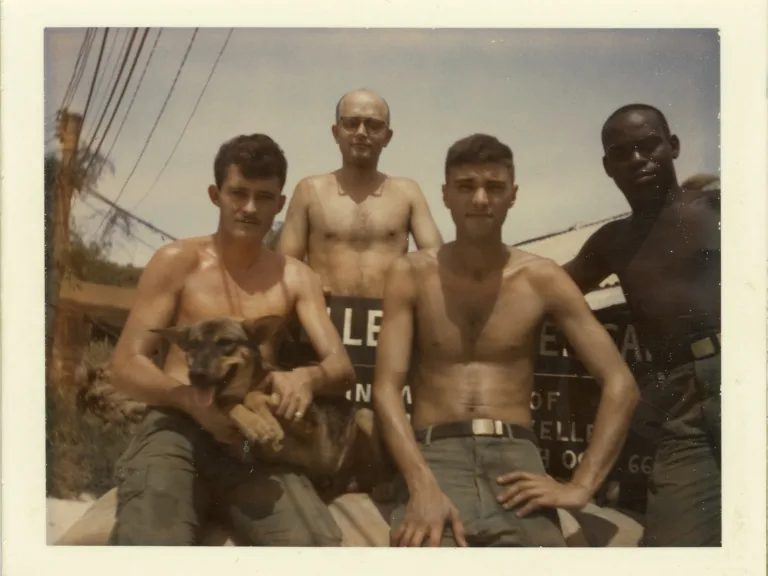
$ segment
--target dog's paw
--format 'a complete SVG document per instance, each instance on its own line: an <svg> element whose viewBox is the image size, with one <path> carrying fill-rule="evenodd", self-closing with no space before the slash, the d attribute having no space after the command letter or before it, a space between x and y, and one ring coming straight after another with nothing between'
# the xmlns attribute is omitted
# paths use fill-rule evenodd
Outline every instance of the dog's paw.
<svg viewBox="0 0 768 576"><path fill-rule="evenodd" d="M270 442L274 449L279 449L284 436L284 431L279 423L268 409L264 408L254 411L243 406L239 405L233 409L231 416L237 425L240 431L250 443L265 445Z"/></svg>

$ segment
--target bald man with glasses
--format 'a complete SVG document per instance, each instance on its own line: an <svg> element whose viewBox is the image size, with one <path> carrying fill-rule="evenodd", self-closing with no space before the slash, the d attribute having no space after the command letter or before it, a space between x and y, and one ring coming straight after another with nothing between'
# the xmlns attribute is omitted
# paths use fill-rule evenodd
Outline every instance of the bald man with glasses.
<svg viewBox="0 0 768 576"><path fill-rule="evenodd" d="M333 295L377 299L382 297L385 275L392 262L408 251L410 233L418 249L438 248L443 242L419 185L410 178L388 176L377 169L380 155L392 138L389 107L383 98L369 90L356 90L343 96L336 106L336 121L331 130L342 156L342 166L331 173L303 178L298 184L290 200L278 248L281 253L306 261L321 278L326 292Z"/></svg>

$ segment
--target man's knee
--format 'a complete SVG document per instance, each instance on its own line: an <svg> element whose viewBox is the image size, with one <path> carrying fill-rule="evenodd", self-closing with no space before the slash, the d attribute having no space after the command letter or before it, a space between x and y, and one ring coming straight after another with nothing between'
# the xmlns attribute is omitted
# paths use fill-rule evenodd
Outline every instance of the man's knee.
<svg viewBox="0 0 768 576"><path fill-rule="evenodd" d="M153 463L149 468L124 472L123 478L118 487L118 504L115 524L109 542L114 545L194 545L197 535L198 521L195 505L195 496L190 479L182 478L170 468Z"/></svg>
<svg viewBox="0 0 768 576"><path fill-rule="evenodd" d="M140 427L130 445L116 465L115 476L117 487L117 507L116 522L109 542L116 545L192 545L197 535L198 525L198 511L204 499L194 460L194 439L181 428L155 414L151 414L151 419Z"/></svg>
<svg viewBox="0 0 768 576"><path fill-rule="evenodd" d="M308 480L300 475L290 473L268 476L254 475L247 481L241 484L233 494L235 498L231 503L229 516L239 539L244 539L248 544L266 546L327 547L342 545L342 532L326 504L321 500Z"/></svg>

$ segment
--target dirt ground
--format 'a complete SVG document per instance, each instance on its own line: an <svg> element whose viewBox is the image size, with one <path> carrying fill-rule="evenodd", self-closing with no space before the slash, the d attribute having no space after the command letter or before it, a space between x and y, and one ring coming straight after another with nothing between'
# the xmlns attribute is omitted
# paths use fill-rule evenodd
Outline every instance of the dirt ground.
<svg viewBox="0 0 768 576"><path fill-rule="evenodd" d="M94 499L88 496L83 496L78 500L69 500L53 498L47 498L47 544L54 544L56 540L84 514L93 503Z"/></svg>

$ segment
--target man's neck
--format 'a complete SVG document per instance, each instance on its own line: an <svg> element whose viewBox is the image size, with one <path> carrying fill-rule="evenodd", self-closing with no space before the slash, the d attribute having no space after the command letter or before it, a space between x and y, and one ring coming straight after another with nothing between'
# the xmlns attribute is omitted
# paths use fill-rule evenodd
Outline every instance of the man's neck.
<svg viewBox="0 0 768 576"><path fill-rule="evenodd" d="M453 245L453 264L460 273L470 275L477 278L503 268L509 257L509 251L503 243L499 234L498 238L487 238L480 241L469 239L457 234L457 238Z"/></svg>
<svg viewBox="0 0 768 576"><path fill-rule="evenodd" d="M261 258L263 252L263 248L261 243L253 239L247 239L232 237L219 230L213 235L213 241L219 258L228 270L233 270L242 271L249 270L257 264Z"/></svg>
<svg viewBox="0 0 768 576"><path fill-rule="evenodd" d="M650 216L656 216L666 206L667 206L680 198L681 190L675 179L672 184L652 190L647 192L643 191L636 194L625 194L632 210L633 216L646 218ZM638 199L634 201L628 199L633 196Z"/></svg>
<svg viewBox="0 0 768 576"><path fill-rule="evenodd" d="M345 161L342 166L337 172L337 177L344 183L352 186L369 184L377 181L380 176L376 165L368 166L361 166L349 164Z"/></svg>

